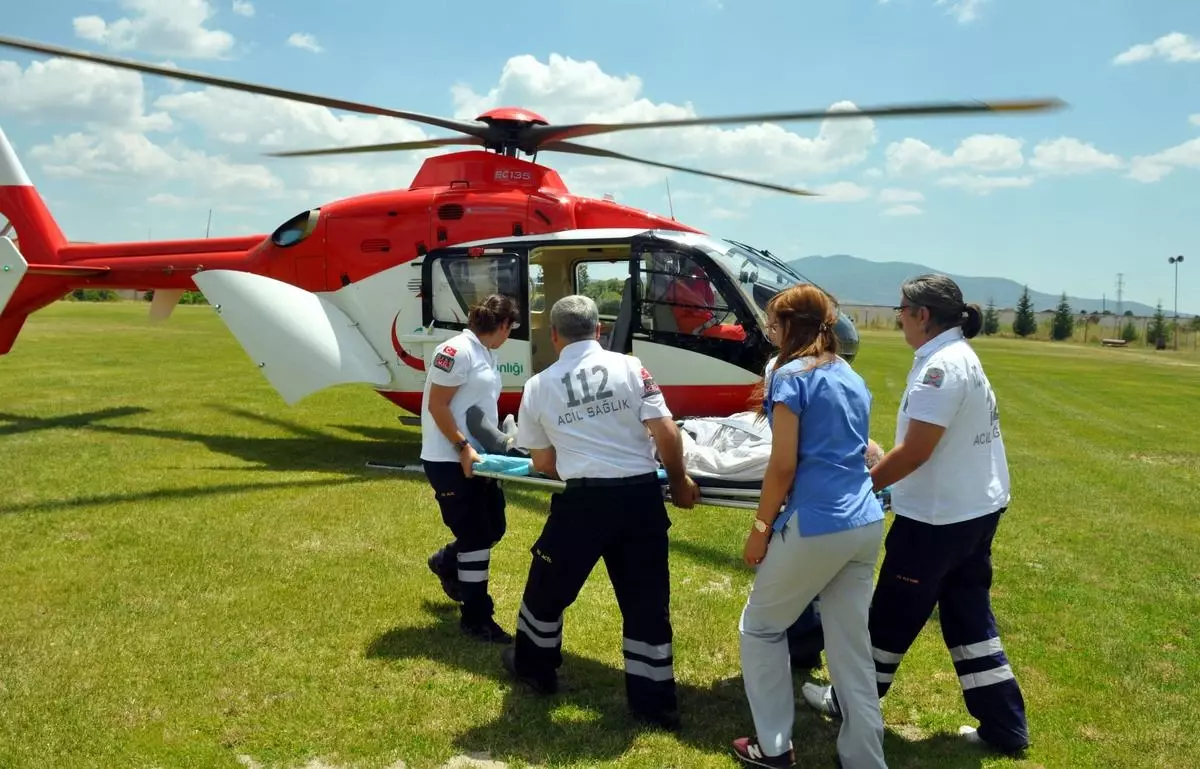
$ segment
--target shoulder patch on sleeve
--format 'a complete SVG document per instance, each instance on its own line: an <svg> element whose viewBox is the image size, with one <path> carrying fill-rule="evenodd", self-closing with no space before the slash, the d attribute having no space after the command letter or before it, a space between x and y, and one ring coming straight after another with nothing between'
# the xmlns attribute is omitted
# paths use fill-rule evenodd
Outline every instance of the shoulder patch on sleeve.
<svg viewBox="0 0 1200 769"><path fill-rule="evenodd" d="M935 388L940 388L945 378L945 373L943 369L935 366L927 368L922 379L921 383L929 385Z"/></svg>
<svg viewBox="0 0 1200 769"><path fill-rule="evenodd" d="M454 367L456 360L454 356L456 351L452 348L447 347L435 354L433 363L436 368L449 373Z"/></svg>
<svg viewBox="0 0 1200 769"><path fill-rule="evenodd" d="M640 373L643 387L643 397L646 397L662 393L649 371L643 366Z"/></svg>

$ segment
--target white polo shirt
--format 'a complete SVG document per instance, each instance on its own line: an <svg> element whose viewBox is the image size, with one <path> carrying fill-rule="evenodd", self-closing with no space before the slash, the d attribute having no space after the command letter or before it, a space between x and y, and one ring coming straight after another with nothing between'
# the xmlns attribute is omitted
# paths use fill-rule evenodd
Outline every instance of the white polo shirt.
<svg viewBox="0 0 1200 769"><path fill-rule="evenodd" d="M604 350L596 340L586 340L565 345L557 362L528 380L524 387L518 418L518 446L527 449L556 448L556 471L561 479L629 477L658 471L654 444L643 421L655 418L672 416L656 383L637 357Z"/></svg>
<svg viewBox="0 0 1200 769"><path fill-rule="evenodd" d="M912 419L946 427L931 457L920 468L892 486L892 508L897 515L936 525L955 523L990 514L1010 504L1010 480L995 394L975 352L958 327L937 336L918 348L898 414L895 439L901 443Z"/></svg>
<svg viewBox="0 0 1200 769"><path fill-rule="evenodd" d="M437 462L460 462L460 454L440 431L428 410L429 395L432 384L458 388L450 400L450 407L455 423L463 434L482 455L483 450L466 429L466 411L473 406L479 406L492 424L498 424L498 401L501 390L501 379L496 367L496 354L482 343L474 333L468 329L437 346L424 385L421 412L422 439L421 460Z"/></svg>

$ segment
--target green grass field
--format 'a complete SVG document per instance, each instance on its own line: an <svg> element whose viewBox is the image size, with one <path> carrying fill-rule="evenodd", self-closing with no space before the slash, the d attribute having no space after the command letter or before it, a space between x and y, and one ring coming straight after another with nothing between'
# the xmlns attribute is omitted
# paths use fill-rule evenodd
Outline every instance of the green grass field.
<svg viewBox="0 0 1200 769"><path fill-rule="evenodd" d="M466 640L424 559L447 539L424 478L365 470L367 459L415 460L419 429L398 425L399 411L365 387L337 387L289 409L274 393L209 307L179 307L167 325L151 326L144 304L59 303L33 316L11 355L0 359L0 450L5 478L0 501L0 765L8 767L300 767L305 765L438 767L463 754L485 753L512 766L733 767L726 744L752 729L739 675L737 621L752 575L739 561L750 512L706 507L672 512L673 617L685 728L679 736L641 730L624 715L618 608L600 568L566 617L564 691L549 701L510 686L493 647ZM998 393L1014 483L1014 501L997 537L995 602L1003 637L1029 704L1033 748L1024 760L998 759L957 743L952 734L969 719L934 618L907 657L884 708L891 767L1200 767L1200 517L1200 358L1190 354L984 339L976 343ZM547 494L510 486L508 535L494 551L491 579L501 623L511 630L534 540L546 514ZM876 395L874 433L888 446L911 352L895 333L867 332L858 364ZM837 726L799 704L794 739L803 766L831 766Z"/></svg>

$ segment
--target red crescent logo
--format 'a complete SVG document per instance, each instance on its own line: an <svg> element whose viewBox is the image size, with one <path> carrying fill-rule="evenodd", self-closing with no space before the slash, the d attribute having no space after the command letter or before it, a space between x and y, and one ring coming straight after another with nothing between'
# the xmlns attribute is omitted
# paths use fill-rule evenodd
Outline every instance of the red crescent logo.
<svg viewBox="0 0 1200 769"><path fill-rule="evenodd" d="M399 341L397 333L397 325L400 312L398 312L393 321L391 333L391 340L394 350L401 361L410 367L420 371L425 371L425 365L423 360L415 357L405 351Z"/></svg>

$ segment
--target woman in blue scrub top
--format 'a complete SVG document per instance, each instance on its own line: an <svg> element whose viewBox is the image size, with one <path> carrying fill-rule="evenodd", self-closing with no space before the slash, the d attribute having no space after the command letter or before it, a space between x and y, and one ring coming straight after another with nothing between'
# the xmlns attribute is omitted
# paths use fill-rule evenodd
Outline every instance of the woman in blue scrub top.
<svg viewBox="0 0 1200 769"><path fill-rule="evenodd" d="M862 378L837 353L836 312L832 299L814 285L802 284L781 292L768 303L768 314L777 319L780 354L766 384L761 409L772 425L772 449L755 519L745 545L744 559L758 570L740 620L740 644L743 679L756 734L733 741L734 755L753 766L788 767L795 765L791 741L795 707L785 633L814 599L819 597L830 673L847 717L843 720L838 739L838 757L846 767L884 767L883 729L867 622L875 565L882 543L884 513L873 491L865 456L868 443L871 395Z"/></svg>

